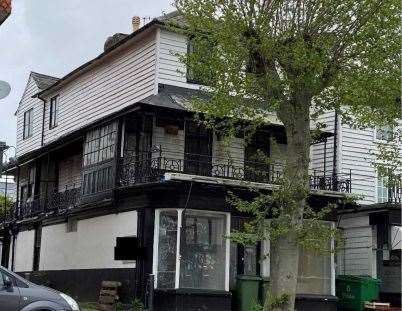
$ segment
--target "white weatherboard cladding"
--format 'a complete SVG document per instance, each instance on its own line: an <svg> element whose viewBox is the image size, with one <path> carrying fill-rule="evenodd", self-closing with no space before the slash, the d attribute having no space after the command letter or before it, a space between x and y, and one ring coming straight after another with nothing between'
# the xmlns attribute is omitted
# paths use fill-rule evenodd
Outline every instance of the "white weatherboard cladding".
<svg viewBox="0 0 402 311"><path fill-rule="evenodd" d="M157 68L158 83L194 89L199 88L199 86L195 84L187 83L186 70L186 66L181 61L179 55L187 54L187 39L185 35L168 31L169 30L161 29L159 39L158 63Z"/></svg>
<svg viewBox="0 0 402 311"><path fill-rule="evenodd" d="M66 232L66 223L42 227L42 239L40 257L40 270L58 270L81 269L125 268L135 268L135 262L126 263L114 260L114 248L116 245L116 237L133 236L137 235L137 211L131 211L118 214L114 214L77 221L77 232Z"/></svg>
<svg viewBox="0 0 402 311"><path fill-rule="evenodd" d="M230 141L220 140L215 133L213 139L212 148L213 164L220 165L232 165L236 168L244 168L244 147L245 149L244 139L235 137L230 139ZM237 177L231 175L235 172L230 171L229 169L229 177ZM222 166L227 169L229 167ZM220 171L219 174L223 174ZM237 174L238 173L236 169Z"/></svg>
<svg viewBox="0 0 402 311"><path fill-rule="evenodd" d="M24 154L37 149L41 147L42 131L43 106L43 102L37 98L33 98L31 97L40 91L31 75L28 80L26 88L23 95L19 106L16 114L17 120L17 148L16 155L20 156ZM24 139L23 140L24 119L24 113L33 107L33 132L31 137Z"/></svg>
<svg viewBox="0 0 402 311"><path fill-rule="evenodd" d="M369 223L369 215L358 215L355 214L351 215L342 215L339 221L339 226L344 239L344 244L338 254L338 261L337 274L366 275L375 276L375 271L373 262L375 258L373 250L373 245L375 248L375 239L373 239L373 230Z"/></svg>
<svg viewBox="0 0 402 311"><path fill-rule="evenodd" d="M81 165L82 159L82 155L79 154L74 156L61 160L59 164L58 185L59 191L63 191L67 189L78 188L81 186L81 181L82 169Z"/></svg>
<svg viewBox="0 0 402 311"><path fill-rule="evenodd" d="M184 160L185 136L184 130L179 130L177 135L170 134L165 132L165 127L159 127L154 125L152 141L154 146L160 147L162 151L162 156L169 159L180 160ZM159 154L155 153L154 156L159 156Z"/></svg>
<svg viewBox="0 0 402 311"><path fill-rule="evenodd" d="M324 143L315 144L311 147L310 154L311 159L310 164L310 168L313 170L317 170L321 171L332 172L333 166L333 151L334 141L333 137L329 137L327 142L326 149L326 158L325 155L325 147ZM326 125L325 130L329 132L334 132L334 124L335 112L326 112L319 117L318 122L322 123ZM325 169L324 166L324 157L325 159Z"/></svg>
<svg viewBox="0 0 402 311"><path fill-rule="evenodd" d="M155 73L156 55L155 32L146 38L135 43L123 51L116 54L105 59L103 63L79 76L63 87L60 91L48 96L46 107L45 130L45 144L55 140L60 137L102 118L138 102L142 99L154 94L155 86ZM53 129L49 130L49 106L50 98L58 94L60 97L58 112L58 125Z"/></svg>
<svg viewBox="0 0 402 311"><path fill-rule="evenodd" d="M35 230L31 230L27 231L20 231L16 237L14 267L14 271L19 272L25 272L32 271L33 267L34 242L35 239Z"/></svg>
<svg viewBox="0 0 402 311"><path fill-rule="evenodd" d="M342 159L340 165L341 172L348 175L351 169L352 171L352 190L354 194L362 195L363 199L359 202L362 204L371 204L376 202L376 181L377 175L372 162L376 159L372 154L375 148L374 139L374 133L373 129L360 130L358 129L353 129L346 125L342 125L342 135L340 143L340 149L342 153Z"/></svg>

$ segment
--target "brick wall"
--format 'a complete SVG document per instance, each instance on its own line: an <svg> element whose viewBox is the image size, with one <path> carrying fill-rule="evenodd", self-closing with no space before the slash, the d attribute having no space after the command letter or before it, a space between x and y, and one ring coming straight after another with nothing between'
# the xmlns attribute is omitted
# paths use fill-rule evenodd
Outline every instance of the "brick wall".
<svg viewBox="0 0 402 311"><path fill-rule="evenodd" d="M0 0L0 25L4 22L11 13L11 0Z"/></svg>

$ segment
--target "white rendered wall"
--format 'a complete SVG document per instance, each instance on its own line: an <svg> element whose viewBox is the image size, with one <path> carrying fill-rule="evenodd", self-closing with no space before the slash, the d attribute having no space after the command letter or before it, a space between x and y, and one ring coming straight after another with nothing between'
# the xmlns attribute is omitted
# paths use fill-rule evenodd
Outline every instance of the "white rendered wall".
<svg viewBox="0 0 402 311"><path fill-rule="evenodd" d="M42 228L42 240L40 256L40 270L58 270L81 269L123 268L134 268L136 264L132 262L126 263L114 260L114 249L116 242L116 237L133 236L137 235L137 211L131 211L118 214L114 214L88 219L77 221L77 232L66 232L67 225L66 223L48 226Z"/></svg>
<svg viewBox="0 0 402 311"><path fill-rule="evenodd" d="M15 247L14 272L21 272L32 271L33 265L34 242L35 236L35 230L31 230L27 231L23 231L19 232L16 238Z"/></svg>

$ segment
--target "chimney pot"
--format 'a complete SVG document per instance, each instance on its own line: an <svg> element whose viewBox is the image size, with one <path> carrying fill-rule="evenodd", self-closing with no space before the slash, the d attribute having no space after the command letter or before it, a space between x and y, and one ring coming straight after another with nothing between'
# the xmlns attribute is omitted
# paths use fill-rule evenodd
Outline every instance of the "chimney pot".
<svg viewBox="0 0 402 311"><path fill-rule="evenodd" d="M137 31L140 28L141 20L139 16L134 16L132 19L133 32Z"/></svg>

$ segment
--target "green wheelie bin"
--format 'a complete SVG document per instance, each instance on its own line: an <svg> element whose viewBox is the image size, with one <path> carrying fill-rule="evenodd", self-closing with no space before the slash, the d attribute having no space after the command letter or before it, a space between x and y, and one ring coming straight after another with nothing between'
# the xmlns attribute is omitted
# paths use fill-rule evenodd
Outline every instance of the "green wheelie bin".
<svg viewBox="0 0 402 311"><path fill-rule="evenodd" d="M364 311L364 304L366 301L370 302L379 298L380 280L365 276L340 275L336 279L336 294L339 300L338 303L339 310L352 311Z"/></svg>
<svg viewBox="0 0 402 311"><path fill-rule="evenodd" d="M254 307L259 303L259 291L260 285L262 278L258 276L244 275L238 275L236 285L236 311L252 311Z"/></svg>

